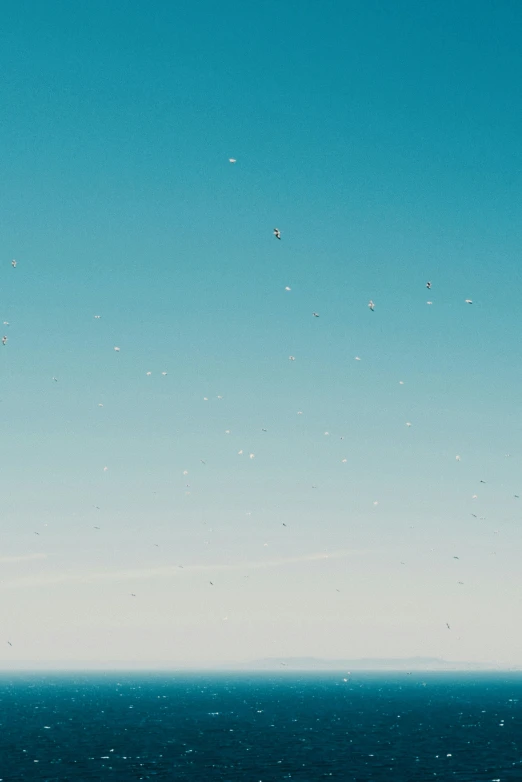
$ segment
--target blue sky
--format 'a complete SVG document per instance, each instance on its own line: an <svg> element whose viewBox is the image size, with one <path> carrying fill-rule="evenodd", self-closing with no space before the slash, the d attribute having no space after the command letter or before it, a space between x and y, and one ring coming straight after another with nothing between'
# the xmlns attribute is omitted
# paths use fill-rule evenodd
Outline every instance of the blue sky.
<svg viewBox="0 0 522 782"><path fill-rule="evenodd" d="M0 476L2 537L0 626L14 647L0 648L0 661L215 661L279 655L348 657L430 655L522 665L522 635L514 636L522 586L518 563L521 459L520 229L522 106L520 98L522 10L515 2L401 3L197 3L183 9L167 3L110 2L6 4L0 39L0 140L2 155L0 230L0 316L8 341L0 352L3 457Z"/></svg>

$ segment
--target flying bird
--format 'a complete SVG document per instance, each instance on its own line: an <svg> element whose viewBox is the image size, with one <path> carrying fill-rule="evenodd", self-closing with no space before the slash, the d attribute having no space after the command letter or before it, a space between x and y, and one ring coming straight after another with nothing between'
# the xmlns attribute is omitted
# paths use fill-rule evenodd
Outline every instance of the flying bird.
<svg viewBox="0 0 522 782"><path fill-rule="evenodd" d="M451 628L449 624L450 623L446 623L447 628L450 630L451 630Z"/></svg>
<svg viewBox="0 0 522 782"><path fill-rule="evenodd" d="M317 312L313 312L313 317L318 318L320 317L318 313Z"/></svg>
<svg viewBox="0 0 522 782"><path fill-rule="evenodd" d="M431 290L432 284L429 280L426 284L426 288Z"/></svg>
<svg viewBox="0 0 522 782"><path fill-rule="evenodd" d="M368 308L369 307L371 311L374 311L375 306L373 301L371 299L368 304Z"/></svg>
<svg viewBox="0 0 522 782"><path fill-rule="evenodd" d="M474 303L471 301L473 300L468 299L467 300L466 298L465 303L470 304Z"/></svg>
<svg viewBox="0 0 522 782"><path fill-rule="evenodd" d="M2 344L5 345L6 345L7 341L8 341L8 337L4 335L2 338Z"/></svg>
<svg viewBox="0 0 522 782"><path fill-rule="evenodd" d="M273 231L275 237L279 240L281 239L281 233L279 229L278 228L274 228Z"/></svg>
<svg viewBox="0 0 522 782"><path fill-rule="evenodd" d="M17 261L13 259L11 263L12 267L15 268L16 268L17 264Z"/></svg>

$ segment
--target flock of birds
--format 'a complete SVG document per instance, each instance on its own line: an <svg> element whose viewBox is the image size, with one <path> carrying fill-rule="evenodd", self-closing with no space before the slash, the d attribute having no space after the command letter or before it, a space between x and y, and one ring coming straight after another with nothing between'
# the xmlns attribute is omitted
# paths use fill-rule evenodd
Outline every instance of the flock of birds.
<svg viewBox="0 0 522 782"><path fill-rule="evenodd" d="M276 227L273 230L273 234L276 240L282 241L282 233L280 229ZM376 304L371 298L367 305L371 312L375 312ZM4 334L2 338L2 345L6 346L9 338ZM18 263L14 258L11 262L12 269L17 269ZM429 279L426 283L426 288L429 292L432 288L432 283ZM313 311L311 315L315 318L320 318L319 312ZM470 305L474 302L470 299L465 299L465 304ZM120 346L114 346L114 352L120 353ZM255 453L248 453L250 460L255 458ZM235 158L229 158L229 162L233 164L237 162ZM289 361L295 361L295 356L289 355ZM286 285L285 291L290 292L292 287ZM97 314L93 316L97 320L101 319L101 315ZM161 376L167 376L167 371L162 371ZM407 428L412 426L410 421L406 422ZM58 378L53 376L52 380L58 383ZM135 599L136 593L133 592L129 594ZM446 623L447 630L451 630L450 624ZM209 586L214 586L214 581L209 581ZM457 454L455 458L460 462L460 455ZM427 304L430 305L434 303L428 299ZM4 326L9 326L8 322L4 320ZM241 455L244 454L242 448L238 453ZM360 361L360 357L356 355L355 360ZM102 470L107 471L109 467L105 466ZM99 530L100 526L95 526L94 529ZM7 641L8 645L12 646L11 641ZM463 584L463 581L458 581L457 584ZM204 401L208 401L208 397L204 397ZM103 403L99 403L99 407L103 407ZM302 415L302 411L298 411L298 415ZM187 476L187 471L184 471L183 475ZM150 370L145 373L151 375ZM403 385L402 379L399 384ZM348 460L342 459L343 463ZM329 431L323 434L328 435ZM476 514L471 514L476 518ZM228 429L226 434L230 433ZM218 398L223 399L220 395ZM204 460L200 461L205 464ZM377 500L374 505L378 504ZM283 526L287 526L284 522ZM458 557L453 558L458 560ZM264 432L268 430L263 429ZM520 495L513 495L517 497ZM34 532L38 535L40 533ZM483 480L481 483L485 483ZM183 567L181 564L179 567Z"/></svg>

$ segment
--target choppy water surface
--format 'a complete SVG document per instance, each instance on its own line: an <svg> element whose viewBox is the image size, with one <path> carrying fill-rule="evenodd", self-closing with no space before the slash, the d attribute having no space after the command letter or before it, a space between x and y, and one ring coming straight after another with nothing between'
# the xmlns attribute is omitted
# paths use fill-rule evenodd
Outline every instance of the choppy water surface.
<svg viewBox="0 0 522 782"><path fill-rule="evenodd" d="M436 777L442 780L491 781L522 780L522 676L517 674L415 674L354 674L343 682L343 674L307 675L244 675L207 673L199 675L160 674L60 675L3 675L0 679L0 780L193 780L253 781L334 779L360 782L426 780Z"/></svg>

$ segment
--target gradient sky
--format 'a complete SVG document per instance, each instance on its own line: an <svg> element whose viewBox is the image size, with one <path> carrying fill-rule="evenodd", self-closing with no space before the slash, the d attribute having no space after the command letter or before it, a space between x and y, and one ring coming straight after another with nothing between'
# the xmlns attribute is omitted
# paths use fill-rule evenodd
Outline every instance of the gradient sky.
<svg viewBox="0 0 522 782"><path fill-rule="evenodd" d="M289 2L154 3L92 0L85 3L4 2L0 35L0 319L9 342L0 348L1 443L0 666L29 661L215 662L276 656L393 657L420 655L522 666L521 598L522 488L521 204L522 200L522 10L519 2Z"/></svg>

